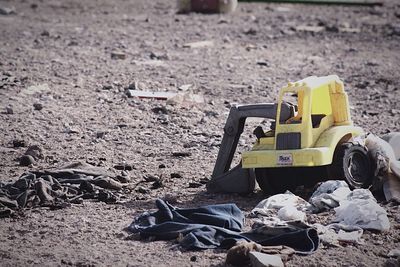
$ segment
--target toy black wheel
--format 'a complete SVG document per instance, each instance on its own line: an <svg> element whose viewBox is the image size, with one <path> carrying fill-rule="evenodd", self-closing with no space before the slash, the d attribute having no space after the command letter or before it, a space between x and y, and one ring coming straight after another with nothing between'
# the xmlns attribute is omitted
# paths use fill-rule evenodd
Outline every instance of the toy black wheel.
<svg viewBox="0 0 400 267"><path fill-rule="evenodd" d="M311 188L316 184L321 181L327 178L326 168L322 167L284 167L280 168L260 168L255 170L256 179L261 189L268 195L283 193L287 190L294 192L297 187L301 185L306 187Z"/></svg>
<svg viewBox="0 0 400 267"><path fill-rule="evenodd" d="M295 190L296 186L293 182L290 176L285 175L276 173L276 170L269 168L261 168L259 169L255 169L256 178L257 182L264 193L268 195L272 195L285 192L287 190L291 190L289 191Z"/></svg>
<svg viewBox="0 0 400 267"><path fill-rule="evenodd" d="M362 147L361 145L350 143L344 143L336 148L334 155L333 162L331 167L333 175L335 176L331 178L341 179L345 179L351 189L362 188L368 188L372 184L373 174L372 164L369 156L368 156L366 148Z"/></svg>

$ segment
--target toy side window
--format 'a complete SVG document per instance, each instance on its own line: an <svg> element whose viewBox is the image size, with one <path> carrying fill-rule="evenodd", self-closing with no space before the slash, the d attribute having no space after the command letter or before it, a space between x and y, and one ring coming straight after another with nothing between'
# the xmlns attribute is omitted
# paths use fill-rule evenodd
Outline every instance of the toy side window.
<svg viewBox="0 0 400 267"><path fill-rule="evenodd" d="M286 120L284 120L280 119L280 124L300 124L302 121L302 107L301 98L297 97L299 93L286 92L283 96L282 100L284 101L282 102L287 102L291 104L295 107L295 111L294 116Z"/></svg>

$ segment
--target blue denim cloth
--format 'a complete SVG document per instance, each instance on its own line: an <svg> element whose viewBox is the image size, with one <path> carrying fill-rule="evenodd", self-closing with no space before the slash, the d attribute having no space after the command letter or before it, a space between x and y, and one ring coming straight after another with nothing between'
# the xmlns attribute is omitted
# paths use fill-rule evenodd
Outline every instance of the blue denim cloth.
<svg viewBox="0 0 400 267"><path fill-rule="evenodd" d="M300 253L310 253L317 249L319 242L318 236L315 230L310 228L306 229L288 229L286 233L281 231L275 236L270 234L256 233L252 232L246 233L241 232L244 222L244 213L234 204L223 204L203 206L198 208L177 208L157 198L156 203L158 211L150 213L146 212L135 218L128 228L132 233L139 233L142 238L154 237L158 240L170 240L178 238L180 234L183 238L179 244L185 249L189 250L215 248L230 248L239 240L255 241L263 245L287 245L293 248Z"/></svg>

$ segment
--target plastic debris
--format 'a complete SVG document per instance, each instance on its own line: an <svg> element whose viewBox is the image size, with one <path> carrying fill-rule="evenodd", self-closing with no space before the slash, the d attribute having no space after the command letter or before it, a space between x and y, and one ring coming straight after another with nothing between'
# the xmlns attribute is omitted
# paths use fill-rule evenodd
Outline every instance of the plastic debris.
<svg viewBox="0 0 400 267"><path fill-rule="evenodd" d="M346 182L337 180L330 180L332 181L327 181L321 184L316 190L311 197L309 201L313 206L313 212L320 212L325 210L329 210L339 206L340 201L345 200L351 192Z"/></svg>
<svg viewBox="0 0 400 267"><path fill-rule="evenodd" d="M385 140L378 137L370 133L365 140L365 144L368 149L369 154L375 163L375 173L376 180L378 184L383 183L383 190L386 200L389 201L391 200L400 201L400 161L397 160L397 155L400 154L400 145L398 144L400 139L400 133L391 133L393 134L384 136Z"/></svg>
<svg viewBox="0 0 400 267"><path fill-rule="evenodd" d="M304 211L308 210L311 207L309 203L303 199L295 195L289 191L284 192L286 193L281 194L277 194L270 197L259 202L255 208L251 212L252 216L262 215L267 216L271 214L271 210L279 210L285 207L295 207L297 210Z"/></svg>
<svg viewBox="0 0 400 267"><path fill-rule="evenodd" d="M278 212L278 218L284 221L305 221L306 217L306 214L303 212L298 210L296 207L292 206L288 206L286 207L282 207Z"/></svg>
<svg viewBox="0 0 400 267"><path fill-rule="evenodd" d="M327 225L327 226L317 223L312 225L317 231L320 239L323 244L336 246L340 246L343 244L364 244L364 241L361 237L363 233L363 229L359 227L355 226L349 226L337 223Z"/></svg>
<svg viewBox="0 0 400 267"><path fill-rule="evenodd" d="M204 104L205 100L203 96L202 95L194 94L187 92L188 93L183 93L177 94L174 96L168 99L167 102L168 105L173 105L183 107L192 107L192 106Z"/></svg>
<svg viewBox="0 0 400 267"><path fill-rule="evenodd" d="M387 216L387 212L380 206L379 206L369 190L365 189L357 189L350 193L346 200L341 201L339 207L335 208L336 216L334 221L350 226L356 226L360 227L364 229L368 229L382 231L386 231L390 229L390 224L389 220Z"/></svg>

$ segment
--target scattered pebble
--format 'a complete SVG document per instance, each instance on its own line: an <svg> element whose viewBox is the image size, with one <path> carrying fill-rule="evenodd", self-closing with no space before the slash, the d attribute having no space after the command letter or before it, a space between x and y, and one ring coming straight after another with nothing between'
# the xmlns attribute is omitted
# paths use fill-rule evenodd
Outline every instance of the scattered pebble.
<svg viewBox="0 0 400 267"><path fill-rule="evenodd" d="M124 52L120 51L115 51L111 52L111 58L114 59L122 59L120 60L126 59L126 54Z"/></svg>
<svg viewBox="0 0 400 267"><path fill-rule="evenodd" d="M22 147L26 147L27 144L25 140L21 139L16 139L12 141L13 143L13 147L15 148Z"/></svg>
<svg viewBox="0 0 400 267"><path fill-rule="evenodd" d="M133 164L125 163L120 163L115 165L114 164L114 168L118 170L130 171L134 169L134 168Z"/></svg>
<svg viewBox="0 0 400 267"><path fill-rule="evenodd" d="M151 190L144 188L146 187L140 186L137 188L137 192L144 194L148 194L150 191Z"/></svg>
<svg viewBox="0 0 400 267"><path fill-rule="evenodd" d="M214 42L212 41L198 41L200 42L195 42L187 43L182 46L185 48L201 48L214 46Z"/></svg>
<svg viewBox="0 0 400 267"><path fill-rule="evenodd" d="M33 105L34 109L39 111L43 109L43 105L40 103L34 103Z"/></svg>
<svg viewBox="0 0 400 267"><path fill-rule="evenodd" d="M387 256L389 257L393 257L398 258L400 257L400 249L394 249L390 250Z"/></svg>
<svg viewBox="0 0 400 267"><path fill-rule="evenodd" d="M171 173L170 176L172 178L182 178L182 175L178 173Z"/></svg>
<svg viewBox="0 0 400 267"><path fill-rule="evenodd" d="M160 179L156 180L156 181L152 183L152 185L151 189L156 189L160 188L164 186L162 181L163 180Z"/></svg>
<svg viewBox="0 0 400 267"><path fill-rule="evenodd" d="M36 160L43 158L43 153L41 148L37 145L31 145L33 146L29 146L24 154L24 155L28 155L33 157Z"/></svg>
<svg viewBox="0 0 400 267"><path fill-rule="evenodd" d="M28 166L35 163L35 159L30 155L24 155L20 157L19 162L20 166Z"/></svg>
<svg viewBox="0 0 400 267"><path fill-rule="evenodd" d="M15 14L16 12L15 8L13 7L10 8L6 7L0 7L0 15L8 15Z"/></svg>
<svg viewBox="0 0 400 267"><path fill-rule="evenodd" d="M96 133L96 138L104 138L106 136L107 132L105 131L99 131L97 132Z"/></svg>
<svg viewBox="0 0 400 267"><path fill-rule="evenodd" d="M124 175L117 175L116 178L120 183L127 183L131 182L130 178L128 177L130 176Z"/></svg>
<svg viewBox="0 0 400 267"><path fill-rule="evenodd" d="M187 157L191 156L191 153L189 152L174 152L173 151L172 156L177 157Z"/></svg>
<svg viewBox="0 0 400 267"><path fill-rule="evenodd" d="M189 183L188 187L191 188L198 188L202 186L203 184L202 183L194 182L189 182Z"/></svg>
<svg viewBox="0 0 400 267"><path fill-rule="evenodd" d="M8 114L14 114L14 112L12 108L8 106L5 108L5 113Z"/></svg>

